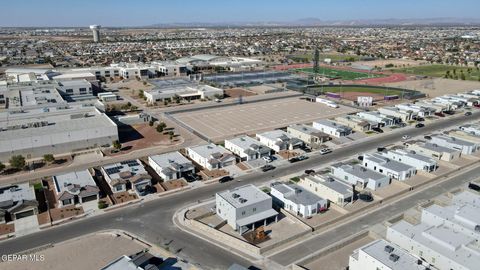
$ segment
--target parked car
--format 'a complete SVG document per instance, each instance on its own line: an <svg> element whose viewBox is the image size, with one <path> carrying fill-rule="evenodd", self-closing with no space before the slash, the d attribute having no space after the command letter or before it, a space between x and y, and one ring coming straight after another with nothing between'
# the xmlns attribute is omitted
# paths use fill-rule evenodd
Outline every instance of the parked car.
<svg viewBox="0 0 480 270"><path fill-rule="evenodd" d="M416 121L421 122L425 121L424 118L420 117L418 117L417 116Z"/></svg>
<svg viewBox="0 0 480 270"><path fill-rule="evenodd" d="M359 199L366 202L372 202L374 200L372 195L368 193L360 193L358 196Z"/></svg>
<svg viewBox="0 0 480 270"><path fill-rule="evenodd" d="M315 173L315 170L311 169L308 169L303 172L306 174L311 174Z"/></svg>
<svg viewBox="0 0 480 270"><path fill-rule="evenodd" d="M378 147L377 150L378 152L382 152L383 151L387 149L384 147Z"/></svg>
<svg viewBox="0 0 480 270"><path fill-rule="evenodd" d="M466 113L463 115L468 116L472 115L472 112L464 112Z"/></svg>
<svg viewBox="0 0 480 270"><path fill-rule="evenodd" d="M445 115L441 112L437 112L433 114L436 114L434 115L441 117L445 117Z"/></svg>
<svg viewBox="0 0 480 270"><path fill-rule="evenodd" d="M332 152L333 151L329 148L324 148L319 151L321 155L324 155Z"/></svg>
<svg viewBox="0 0 480 270"><path fill-rule="evenodd" d="M301 161L308 159L308 157L306 156L301 155L301 156L294 157L290 159L289 158L289 162L293 163Z"/></svg>
<svg viewBox="0 0 480 270"><path fill-rule="evenodd" d="M378 132L379 133L383 133L383 130L377 127L373 127L375 128L372 128L372 130Z"/></svg>
<svg viewBox="0 0 480 270"><path fill-rule="evenodd" d="M468 186L468 188L469 188L476 191L480 191L480 186L476 184L470 182Z"/></svg>
<svg viewBox="0 0 480 270"><path fill-rule="evenodd" d="M403 140L407 140L411 138L411 136L409 135L403 135L402 138Z"/></svg>
<svg viewBox="0 0 480 270"><path fill-rule="evenodd" d="M265 161L268 163L272 162L273 160L271 156L264 156L263 159Z"/></svg>
<svg viewBox="0 0 480 270"><path fill-rule="evenodd" d="M454 114L454 111L444 111L443 113L445 114L452 115Z"/></svg>
<svg viewBox="0 0 480 270"><path fill-rule="evenodd" d="M219 183L223 183L228 182L233 180L233 177L229 176L225 176L219 179Z"/></svg>
<svg viewBox="0 0 480 270"><path fill-rule="evenodd" d="M277 167L275 167L272 165L269 164L262 166L261 169L263 172L267 172L268 171L273 170Z"/></svg>
<svg viewBox="0 0 480 270"><path fill-rule="evenodd" d="M419 123L415 125L415 128L421 128L425 126L424 124L420 123Z"/></svg>
<svg viewBox="0 0 480 270"><path fill-rule="evenodd" d="M429 140L433 139L432 138L431 136L427 135L426 136L425 134L424 139Z"/></svg>

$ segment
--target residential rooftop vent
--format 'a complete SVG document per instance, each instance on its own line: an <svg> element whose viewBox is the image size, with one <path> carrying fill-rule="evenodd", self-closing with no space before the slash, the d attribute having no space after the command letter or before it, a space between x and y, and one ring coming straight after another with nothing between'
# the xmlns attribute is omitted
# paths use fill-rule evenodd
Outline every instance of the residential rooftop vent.
<svg viewBox="0 0 480 270"><path fill-rule="evenodd" d="M241 204L242 202L242 204L248 201L246 200L248 199L241 198L239 200Z"/></svg>
<svg viewBox="0 0 480 270"><path fill-rule="evenodd" d="M392 246L388 245L387 245L384 247L384 251L390 253L394 251L394 248Z"/></svg>
<svg viewBox="0 0 480 270"><path fill-rule="evenodd" d="M238 198L241 196L239 194L235 193L233 193L232 196L234 198Z"/></svg>
<svg viewBox="0 0 480 270"><path fill-rule="evenodd" d="M398 254L393 254L393 253L389 255L389 259L394 262L398 261L400 257L401 256L396 255Z"/></svg>

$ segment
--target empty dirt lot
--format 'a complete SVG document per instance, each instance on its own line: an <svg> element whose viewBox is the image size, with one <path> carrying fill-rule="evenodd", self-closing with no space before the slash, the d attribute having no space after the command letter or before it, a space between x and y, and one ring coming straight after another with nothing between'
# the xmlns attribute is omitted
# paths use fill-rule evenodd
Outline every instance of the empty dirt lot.
<svg viewBox="0 0 480 270"><path fill-rule="evenodd" d="M269 101L223 107L190 112L179 113L172 115L177 119L215 142L242 134L250 134L262 131L272 130L276 128L283 127L296 123L309 123L315 120L326 118L330 118L356 111L355 109L341 105L340 108L332 108L322 104L305 101L295 97Z"/></svg>

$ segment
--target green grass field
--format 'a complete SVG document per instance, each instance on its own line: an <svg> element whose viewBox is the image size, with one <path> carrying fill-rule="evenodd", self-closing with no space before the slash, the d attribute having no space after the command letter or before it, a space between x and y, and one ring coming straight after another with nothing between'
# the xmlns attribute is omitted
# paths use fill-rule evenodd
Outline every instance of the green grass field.
<svg viewBox="0 0 480 270"><path fill-rule="evenodd" d="M321 54L319 55L320 61L324 61L324 59L331 59L333 62L344 61L352 62L360 60L359 56L355 55L343 54ZM299 54L291 55L287 57L291 59L298 62L312 62L314 53L313 50L311 53Z"/></svg>
<svg viewBox="0 0 480 270"><path fill-rule="evenodd" d="M353 80L371 78L379 77L382 75L375 74L371 74L367 73L344 70L333 69L324 67L319 67L319 74L325 76L329 78L339 78L345 80ZM301 69L297 69L297 71L305 73L313 74L314 73L313 68L303 68Z"/></svg>
<svg viewBox="0 0 480 270"><path fill-rule="evenodd" d="M427 65L425 66L420 66L404 68L397 69L393 69L394 72L405 73L409 74L422 75L434 77L440 77L452 79L462 80L462 72L464 75L465 80L480 81L480 70L474 67L468 68L470 67L463 67L444 65Z"/></svg>
<svg viewBox="0 0 480 270"><path fill-rule="evenodd" d="M402 95L402 91L394 89L384 88L375 88L366 86L364 87L354 87L348 86L340 87L322 86L313 88L309 88L308 91L311 94L316 93L314 94L318 94L322 93L323 94L327 92L336 93L359 92L378 94L387 96L388 95L397 95L401 97Z"/></svg>

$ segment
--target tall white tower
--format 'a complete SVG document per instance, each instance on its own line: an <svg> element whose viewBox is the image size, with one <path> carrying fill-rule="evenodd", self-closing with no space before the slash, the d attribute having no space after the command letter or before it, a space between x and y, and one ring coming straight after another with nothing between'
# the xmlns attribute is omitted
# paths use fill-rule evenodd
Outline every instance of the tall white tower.
<svg viewBox="0 0 480 270"><path fill-rule="evenodd" d="M101 26L99 25L90 25L90 29L92 30L93 34L93 38L94 42L100 42L100 30Z"/></svg>

